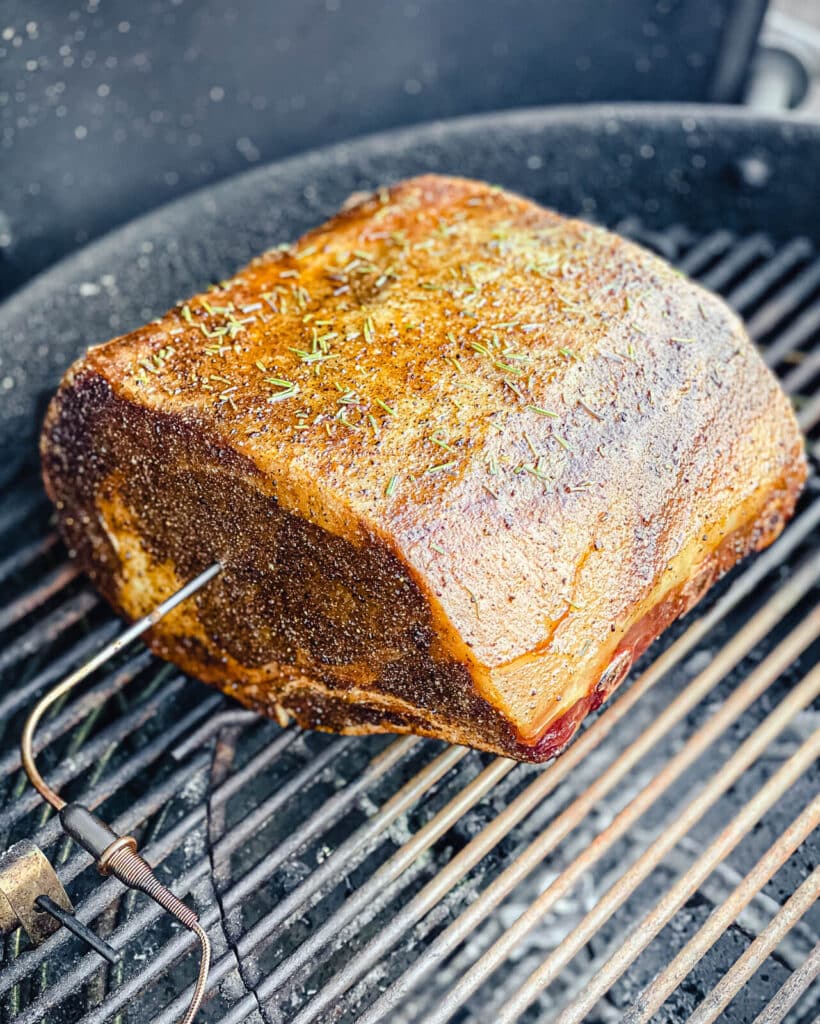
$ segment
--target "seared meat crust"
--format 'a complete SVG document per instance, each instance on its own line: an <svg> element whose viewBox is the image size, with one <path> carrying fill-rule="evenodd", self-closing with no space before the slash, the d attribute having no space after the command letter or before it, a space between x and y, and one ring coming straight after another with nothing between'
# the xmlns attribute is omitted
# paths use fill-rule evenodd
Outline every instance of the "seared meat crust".
<svg viewBox="0 0 820 1024"><path fill-rule="evenodd" d="M634 658L741 557L772 542L791 513L807 472L802 443L789 403L726 305L635 244L481 183L427 175L366 198L290 246L264 254L228 282L179 306L158 321L91 350L69 370L50 408L42 437L44 477L70 550L113 606L134 619L215 560L226 566L222 575L150 633L155 652L262 712L308 727L348 732L416 732L528 760L544 760L565 745L584 716L622 680Z"/></svg>

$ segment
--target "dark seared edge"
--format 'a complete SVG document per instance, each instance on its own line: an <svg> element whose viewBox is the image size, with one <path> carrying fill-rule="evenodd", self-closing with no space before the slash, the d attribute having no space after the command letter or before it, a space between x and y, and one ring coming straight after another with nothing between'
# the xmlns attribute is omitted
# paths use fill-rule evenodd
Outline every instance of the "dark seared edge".
<svg viewBox="0 0 820 1024"><path fill-rule="evenodd" d="M177 610L149 639L154 651L261 711L311 727L347 731L413 731L526 759L545 760L565 744L581 719L621 681L635 657L734 563L774 540L791 513L807 472L802 442L788 402L727 306L636 245L480 183L427 175L366 198L286 249L265 254L221 285L129 335L93 349L69 371L49 412L42 443L45 479L71 551L118 612L136 618L216 559L227 569L189 608Z"/></svg>

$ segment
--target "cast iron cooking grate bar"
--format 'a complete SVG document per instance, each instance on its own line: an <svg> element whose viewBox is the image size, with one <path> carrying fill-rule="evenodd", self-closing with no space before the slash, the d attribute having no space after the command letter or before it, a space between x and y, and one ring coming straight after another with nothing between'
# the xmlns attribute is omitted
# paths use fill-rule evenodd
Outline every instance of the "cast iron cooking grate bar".
<svg viewBox="0 0 820 1024"><path fill-rule="evenodd" d="M820 691L817 662L819 558L810 545L820 523L816 476L795 519L774 546L739 570L648 653L627 685L557 761L539 768L411 737L341 738L302 733L257 720L137 649L53 715L42 734L60 787L109 815L118 830L136 832L148 859L177 894L197 905L215 947L203 1021L558 1020L648 1020L667 1000L679 1019L713 1020L733 998L748 999L761 1020L810 1020L817 1006L818 880L809 851L820 817L817 778L818 732L810 705ZM23 714L39 692L109 638L117 626L61 552L36 481L22 482L0 506L0 577L10 598L0 611L0 731L0 847L30 836L49 853L78 907L78 915L126 955L113 969L62 929L34 951L17 934L7 939L0 981L0 1020L20 1022L175 1021L184 1010L195 971L191 937L165 921L158 907L98 877L23 782L16 743ZM820 306L820 257L805 238L777 246L763 234L739 239L722 230L699 238L680 227L658 234L631 222L618 226L728 295L794 398L811 451L817 449ZM745 985L765 962L769 983Z"/></svg>

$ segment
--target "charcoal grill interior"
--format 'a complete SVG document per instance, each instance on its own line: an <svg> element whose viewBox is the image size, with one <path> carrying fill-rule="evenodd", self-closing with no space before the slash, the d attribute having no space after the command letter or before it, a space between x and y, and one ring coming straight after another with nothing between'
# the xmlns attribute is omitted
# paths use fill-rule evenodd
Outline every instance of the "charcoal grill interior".
<svg viewBox="0 0 820 1024"><path fill-rule="evenodd" d="M546 766L528 766L414 737L333 738L260 720L136 647L55 713L41 729L42 763L65 795L98 810L121 832L133 833L165 883L199 910L215 949L203 1022L535 1021L686 1020L756 1021L813 1022L819 1010L820 922L816 827L820 821L817 697L820 692L817 529L820 521L820 250L807 237L690 228L684 223L648 227L632 216L609 225L647 245L729 299L794 399L815 469L794 521L773 548L738 569L648 651L625 685L561 758ZM23 778L16 744L25 712L42 690L115 634L120 625L74 569L53 530L39 482L29 470L0 501L0 681L0 848L30 836L48 853L84 920L125 955L113 968L63 929L34 950L20 931L6 939L0 981L0 1020L18 1023L176 1022L187 1004L197 965L193 937L169 922L154 904L97 874Z"/></svg>

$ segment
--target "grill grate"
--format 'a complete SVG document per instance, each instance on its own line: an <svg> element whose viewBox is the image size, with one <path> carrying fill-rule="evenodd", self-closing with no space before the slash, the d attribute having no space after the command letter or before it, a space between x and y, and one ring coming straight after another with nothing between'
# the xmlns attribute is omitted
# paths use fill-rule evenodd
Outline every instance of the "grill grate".
<svg viewBox="0 0 820 1024"><path fill-rule="evenodd" d="M813 703L820 692L817 662L819 557L812 544L820 518L817 475L778 544L736 572L650 650L628 684L558 760L540 769L413 737L342 738L279 730L137 650L50 718L41 733L49 775L67 795L103 812L118 831L132 832L166 884L199 908L215 949L203 1020L227 1022L560 1020L585 1021L681 1019L813 1021L820 998L814 982L820 969L817 850L819 733ZM192 936L168 922L154 904L97 875L23 779L16 744L24 713L38 693L111 637L119 626L65 560L36 480L24 480L0 505L0 579L9 598L0 612L0 849L27 835L44 847L79 908L78 915L126 955L117 967L107 965L63 929L33 950L18 933L7 939L0 981L0 1019L18 1024L129 1021L171 1024L185 1011L196 969ZM630 220L616 227L659 251L732 301L796 403L813 458L820 458L820 256L805 238L778 247L766 236L694 235L680 226L657 234Z"/></svg>

